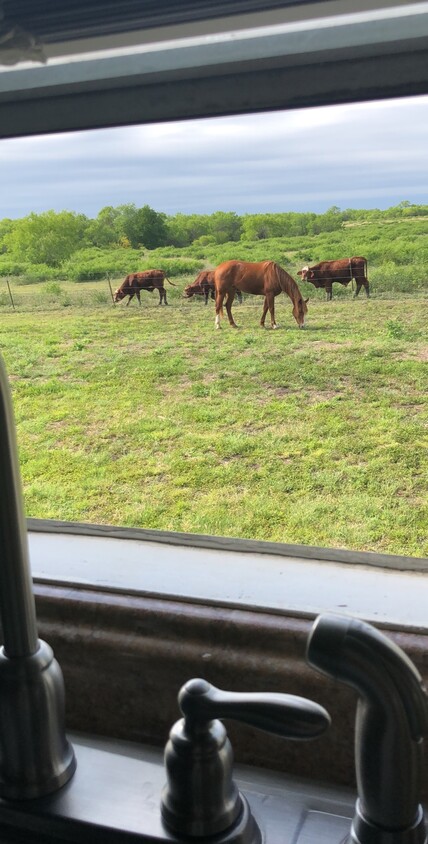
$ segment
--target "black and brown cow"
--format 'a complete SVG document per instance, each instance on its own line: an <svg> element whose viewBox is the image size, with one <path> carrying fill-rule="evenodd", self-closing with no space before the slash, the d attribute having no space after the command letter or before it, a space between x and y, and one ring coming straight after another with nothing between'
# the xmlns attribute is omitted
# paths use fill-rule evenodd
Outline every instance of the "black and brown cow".
<svg viewBox="0 0 428 844"><path fill-rule="evenodd" d="M297 273L303 280L312 284L317 288L322 288L326 290L327 300L332 300L332 284L336 282L346 286L354 278L356 282L356 286L355 297L359 294L361 287L364 286L367 297L370 295L369 284L367 277L367 259L363 257L355 257L330 261L323 261L311 267L306 266Z"/></svg>
<svg viewBox="0 0 428 844"><path fill-rule="evenodd" d="M129 296L127 306L135 295L141 305L140 293L142 290L152 292L156 289L159 293L159 306L163 302L167 305L166 291L164 285L165 278L172 286L176 286L169 279L163 270L153 269L128 274L115 292L113 297L115 302L121 301L125 296Z"/></svg>
<svg viewBox="0 0 428 844"><path fill-rule="evenodd" d="M214 270L210 271L201 271L195 280L195 281L186 286L182 294L187 298L190 298L195 295L203 295L205 299L205 305L207 305L209 296L214 300L215 300ZM240 303L242 303L242 295L240 291L236 291L236 295Z"/></svg>

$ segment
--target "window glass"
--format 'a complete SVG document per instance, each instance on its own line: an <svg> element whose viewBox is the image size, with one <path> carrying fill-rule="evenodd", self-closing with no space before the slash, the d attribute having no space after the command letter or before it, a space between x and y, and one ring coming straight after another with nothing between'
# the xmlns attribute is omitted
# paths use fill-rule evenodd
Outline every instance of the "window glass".
<svg viewBox="0 0 428 844"><path fill-rule="evenodd" d="M330 547L420 557L427 556L427 419L428 214L427 195L428 97L106 130L4 141L0 145L1 194L0 201L0 347L11 377L27 514L34 517ZM217 330L208 277L195 295L184 295L201 271L211 271L224 261L271 262L286 272L280 277L289 291L274 298L277 330L260 327L264 298L250 293L244 279L242 303L235 298L231 312L239 328L230 327L225 309ZM162 271L138 299L114 297L125 277L152 269ZM308 307L303 331L292 314L297 286ZM243 264L235 277L238 285L252 269ZM318 265L324 261L342 262L328 271ZM258 268L261 285L269 270Z"/></svg>

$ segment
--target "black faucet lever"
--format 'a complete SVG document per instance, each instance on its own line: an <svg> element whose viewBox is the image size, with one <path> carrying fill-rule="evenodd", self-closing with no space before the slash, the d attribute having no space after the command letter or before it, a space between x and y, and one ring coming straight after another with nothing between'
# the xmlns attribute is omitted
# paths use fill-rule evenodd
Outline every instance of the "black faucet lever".
<svg viewBox="0 0 428 844"><path fill-rule="evenodd" d="M290 739L303 740L314 738L323 733L330 723L329 715L321 706L303 698L284 694L225 692L200 679L194 679L184 685L179 694L179 704L184 717L173 726L165 752L167 783L163 791L161 808L163 820L171 830L181 835L202 837L222 834L222 842L252 844L260 840L260 834L244 798L240 793L232 777L233 757L232 750L225 728L218 718L231 718Z"/></svg>
<svg viewBox="0 0 428 844"><path fill-rule="evenodd" d="M423 738L428 735L428 699L418 671L404 652L383 634L369 624L349 617L327 614L317 617L307 644L308 663L326 674L349 685L358 691L355 737L355 758L358 798L351 834L352 840L361 844L426 844L427 837L423 811L420 801L422 767Z"/></svg>

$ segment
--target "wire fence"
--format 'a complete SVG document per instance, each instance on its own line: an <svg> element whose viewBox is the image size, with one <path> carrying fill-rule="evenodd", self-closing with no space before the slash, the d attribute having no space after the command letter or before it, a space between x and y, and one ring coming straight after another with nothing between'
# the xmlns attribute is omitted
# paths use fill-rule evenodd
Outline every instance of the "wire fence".
<svg viewBox="0 0 428 844"><path fill-rule="evenodd" d="M81 282L59 281L34 282L29 283L22 279L2 277L0 281L0 313L9 312L29 312L41 310L53 310L69 308L99 308L127 306L128 296L117 304L114 300L114 292L123 280L123 277L115 279L108 277L102 280ZM148 308L158 307L159 301L159 293L156 288L153 292L141 290L141 307ZM187 277L174 288L165 285L168 301L184 300L183 291L188 281ZM135 296L129 305L138 307L138 302Z"/></svg>
<svg viewBox="0 0 428 844"><path fill-rule="evenodd" d="M71 308L93 309L120 308L127 307L128 296L118 303L114 302L114 292L123 280L123 276L115 278L108 276L102 280L78 282L65 280L58 281L32 282L16 277L0 277L0 314L19 312L50 311ZM369 278L371 298L425 298L428 294L428 275L423 273L409 272L383 273L381 267L372 272ZM204 304L204 294L196 295L189 298L183 296L184 289L189 282L194 280L194 275L177 277L175 281L176 286L165 285L168 303L185 306L197 302ZM310 283L297 280L302 294L312 300L324 301L326 297L325 287L316 288ZM333 299L350 299L355 293L355 281L348 280L348 284L333 283ZM156 288L153 292L141 290L141 309L157 308L159 304L159 293ZM259 297L244 296L247 302L256 306L260 305ZM135 296L128 309L139 306ZM365 298L364 284L360 291L359 298ZM208 303L214 305L210 297Z"/></svg>

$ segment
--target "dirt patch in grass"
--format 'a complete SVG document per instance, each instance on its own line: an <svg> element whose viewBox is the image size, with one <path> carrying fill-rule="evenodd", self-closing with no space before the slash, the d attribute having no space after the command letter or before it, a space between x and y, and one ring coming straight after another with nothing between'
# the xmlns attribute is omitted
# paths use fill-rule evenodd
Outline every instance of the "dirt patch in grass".
<svg viewBox="0 0 428 844"><path fill-rule="evenodd" d="M398 360L407 361L411 360L414 361L428 362L428 346L425 346L420 349L409 352L398 353L393 356L394 360Z"/></svg>
<svg viewBox="0 0 428 844"><path fill-rule="evenodd" d="M343 390L309 390L309 399L311 403L318 403L322 402L329 401L342 395Z"/></svg>
<svg viewBox="0 0 428 844"><path fill-rule="evenodd" d="M352 347L353 343L350 339L342 342L324 341L316 340L312 341L309 348L313 348L314 347L318 349L329 350L335 350L342 349L346 347Z"/></svg>

